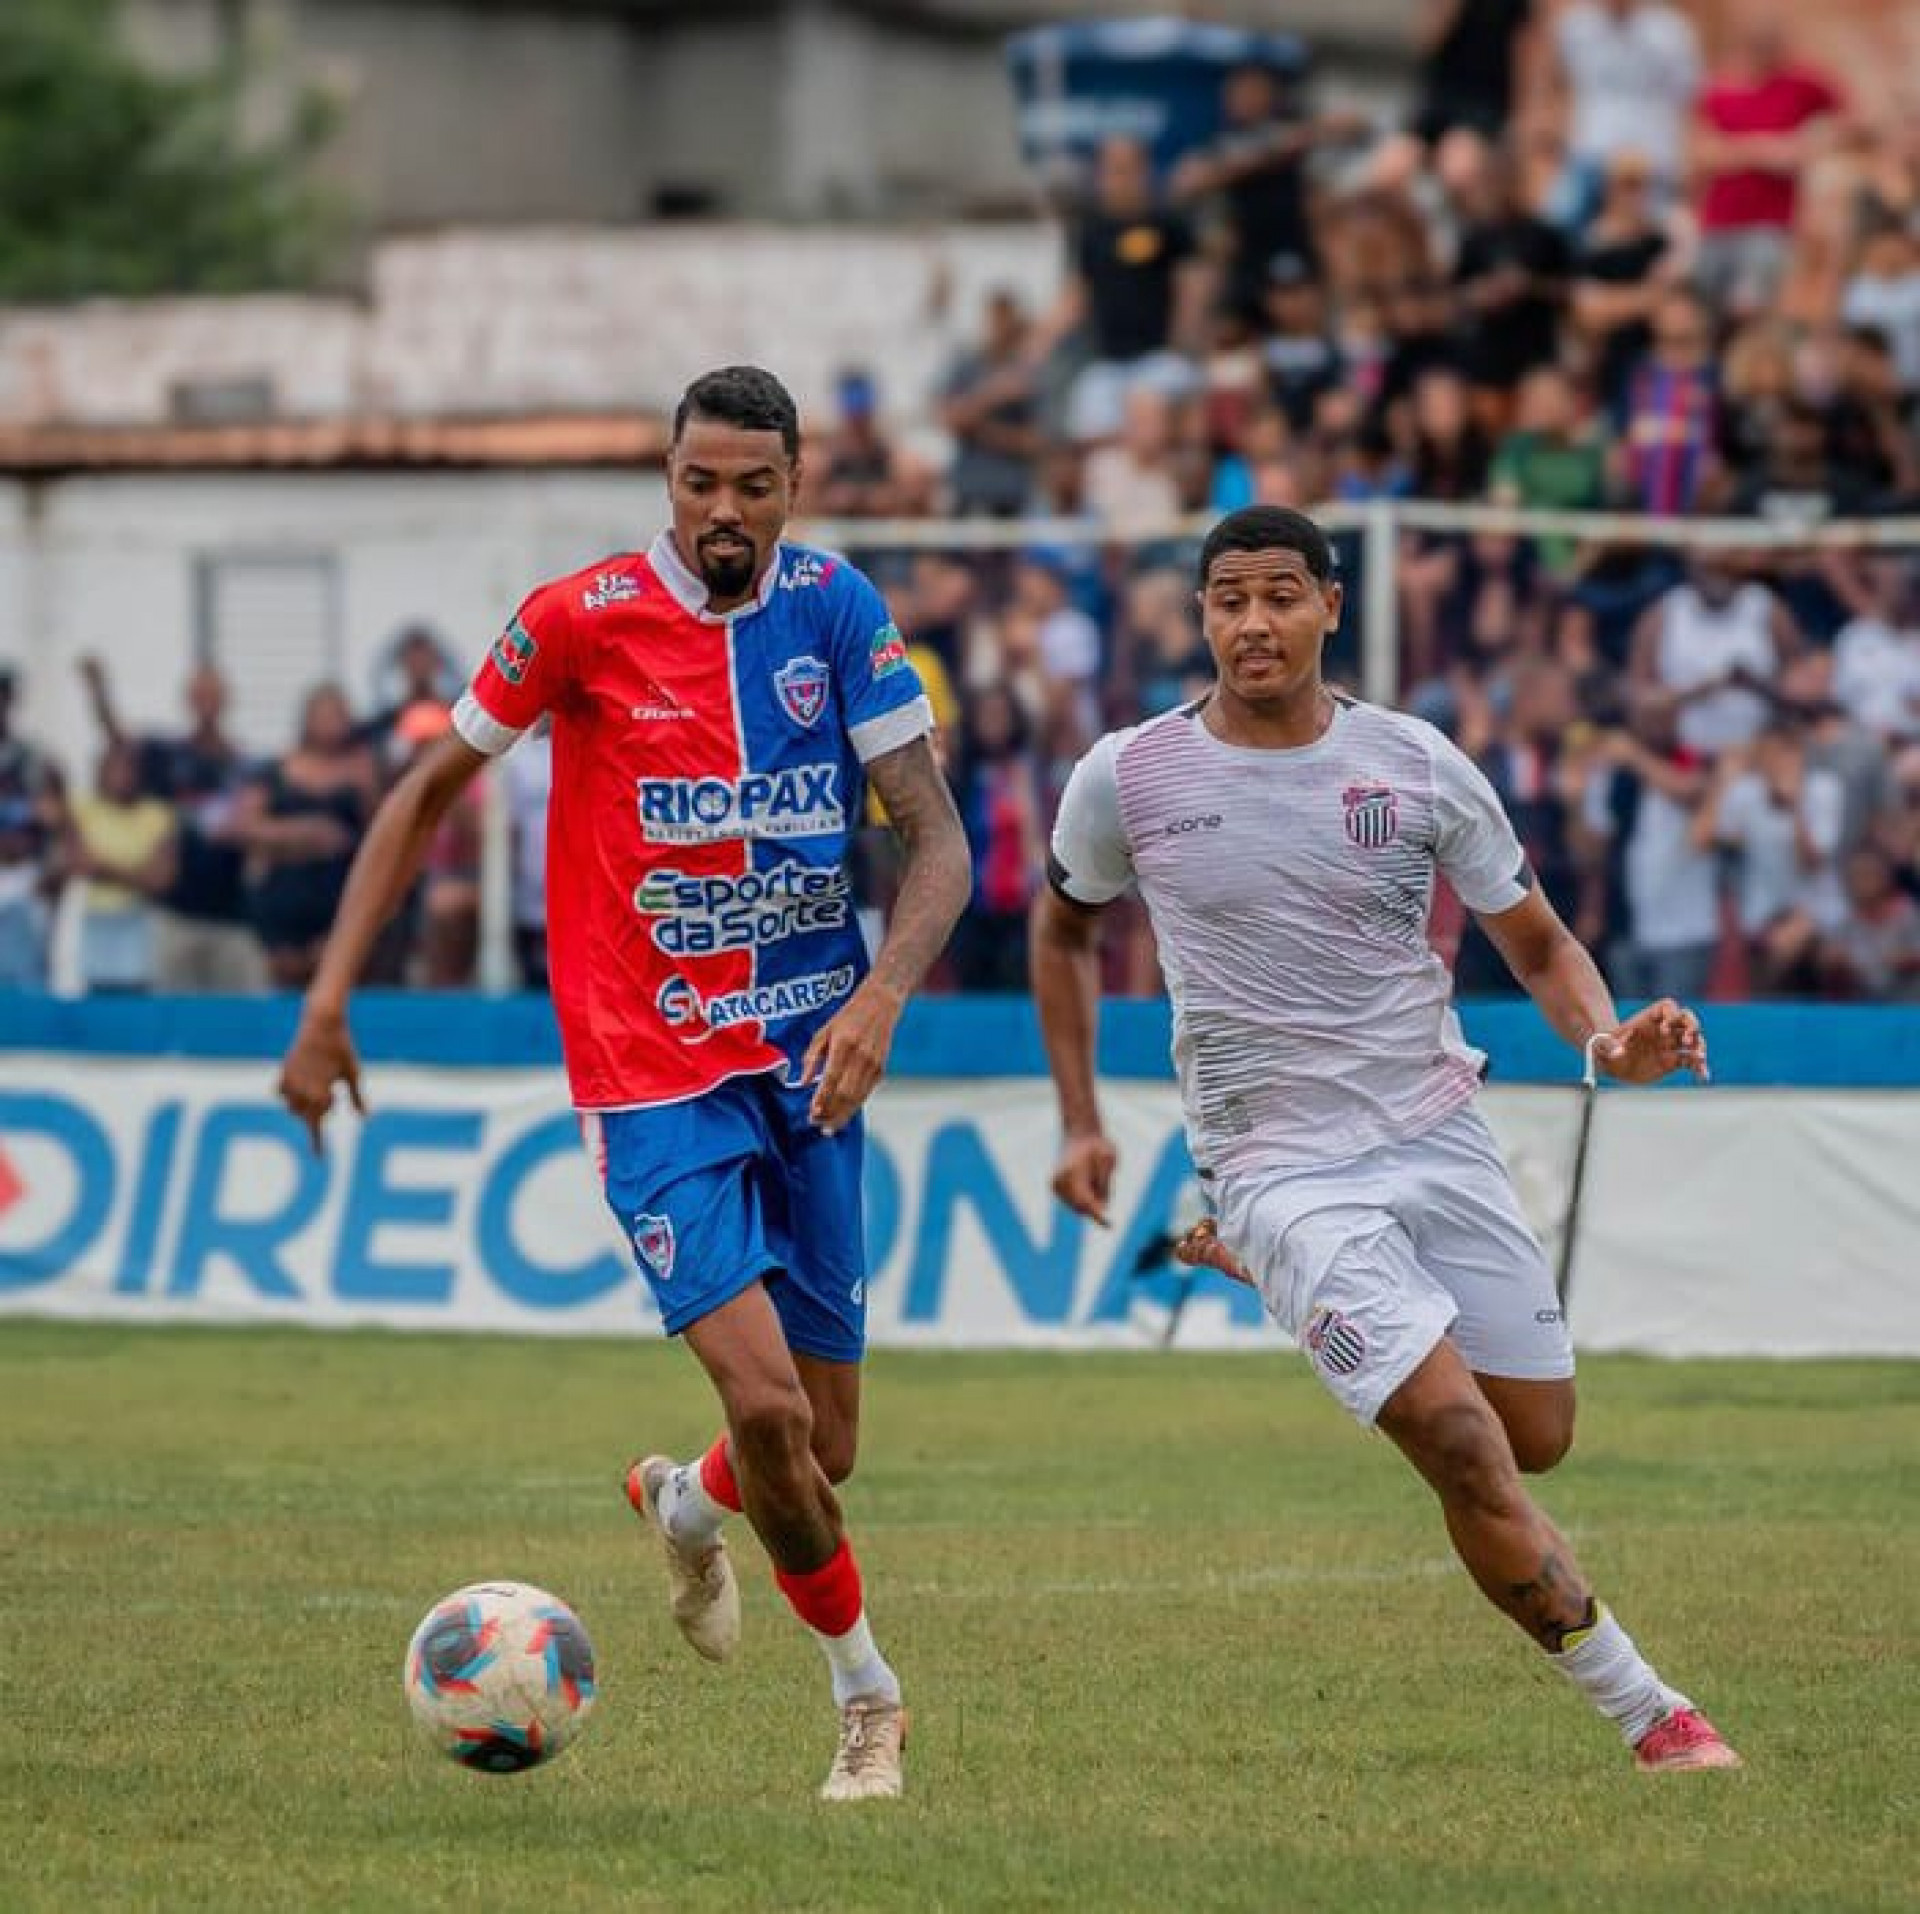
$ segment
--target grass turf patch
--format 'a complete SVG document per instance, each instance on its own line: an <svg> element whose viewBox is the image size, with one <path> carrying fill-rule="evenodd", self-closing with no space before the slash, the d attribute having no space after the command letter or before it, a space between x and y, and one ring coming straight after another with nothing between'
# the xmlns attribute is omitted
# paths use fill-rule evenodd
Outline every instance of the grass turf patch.
<svg viewBox="0 0 1920 1914"><path fill-rule="evenodd" d="M1666 1676L1703 1702L1751 1762L1743 1774L1642 1778L1609 1731L1452 1565L1432 1501L1386 1444L1359 1432L1287 1357L879 1354L871 1363L862 1467L847 1496L880 1639L905 1678L916 1717L905 1803L829 1810L813 1800L835 1732L818 1656L778 1601L752 1538L738 1536L748 1632L740 1661L715 1671L683 1650L666 1617L660 1568L618 1492L624 1462L647 1447L688 1453L712 1435L712 1399L685 1352L661 1345L0 1323L0 1672L11 1715L0 1753L0 1909L131 1907L978 1908L1838 1908L1906 1905L1916 1874L1920 1526L1913 1519L1920 1366L1586 1363L1580 1445L1540 1492L1606 1596ZM504 1780L463 1773L412 1739L398 1685L404 1643L431 1600L462 1582L496 1575L539 1581L577 1605L600 1650L602 1699L578 1746L549 1769Z"/></svg>

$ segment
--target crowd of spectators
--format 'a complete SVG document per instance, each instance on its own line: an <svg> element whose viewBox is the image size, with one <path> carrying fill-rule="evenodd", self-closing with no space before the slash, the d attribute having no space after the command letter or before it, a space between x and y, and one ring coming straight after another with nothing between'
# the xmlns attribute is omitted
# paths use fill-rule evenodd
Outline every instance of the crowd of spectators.
<svg viewBox="0 0 1920 1914"><path fill-rule="evenodd" d="M951 453L942 469L884 444L869 383L847 432L864 466L952 516L1079 521L1075 535L981 554L866 552L952 710L946 742L983 875L953 968L968 987L1018 979L1014 916L1063 773L1098 730L1170 707L1207 680L1181 522L1256 500L1300 506L1391 500L1766 520L1775 543L1740 551L1408 530L1394 558L1402 701L1445 728L1493 777L1552 893L1628 990L1920 998L1920 545L1888 555L1777 544L1783 529L1920 511L1920 131L1851 104L1846 84L1797 56L1784 4L1733 0L1709 50L1685 8L1650 0L1427 0L1414 14L1416 81L1404 124L1326 108L1282 74L1246 68L1224 82L1219 137L1158 177L1140 143L1108 139L1061 210L1066 289L1051 311L996 294L933 401ZM1497 957L1442 907L1435 923L1466 991L1509 987ZM1353 612L1329 657L1334 675L1357 681L1358 539L1340 540ZM1152 988L1152 961L1135 936L1113 958L1118 985ZM837 490L834 516L863 515Z"/></svg>
<svg viewBox="0 0 1920 1914"><path fill-rule="evenodd" d="M264 758L243 752L227 729L228 687L218 670L201 666L187 681L182 729L136 735L123 724L105 667L91 656L79 668L99 742L91 780L77 779L13 732L13 676L0 669L0 986L45 988L53 976L56 905L68 898L74 921L73 979L88 994L299 989L311 976L356 848L381 795L420 749L447 730L458 669L430 629L410 627L392 645L390 700L358 713L341 686L319 685L302 700L288 747ZM481 874L481 798L478 788L442 822L420 878L367 968L369 984L456 988L476 982ZM516 840L536 867L544 846L544 739L522 751L503 787ZM535 868L532 936L525 935L526 883L515 883L514 915L523 982L545 984L544 913Z"/></svg>
<svg viewBox="0 0 1920 1914"><path fill-rule="evenodd" d="M996 292L933 395L889 395L852 367L808 453L808 511L835 520L882 586L932 694L948 767L975 852L976 898L935 986L1019 988L1025 918L1063 778L1096 734L1190 699L1210 677L1192 596L1193 518L1254 501L1351 506L1382 500L1764 520L1774 536L1749 548L1408 529L1393 556L1402 702L1443 727L1489 773L1550 892L1628 994L1801 994L1920 1001L1920 541L1883 552L1780 541L1830 520L1920 512L1920 125L1865 110L1797 54L1781 0L1729 0L1712 50L1668 0L1421 0L1413 16L1411 109L1400 124L1317 104L1304 81L1250 67L1225 79L1218 136L1159 176L1141 144L1108 139L1061 214L1065 289L1047 312ZM384 785L447 723L448 656L424 630L395 647L393 697L363 716L333 687L308 698L288 750L248 764L226 736L218 675L196 674L179 735L129 737L100 671L87 671L102 753L85 796L12 735L0 676L0 983L44 977L48 902L66 882L81 886L80 972L91 989L297 986L309 975L353 845ZM404 914L373 962L374 982L462 986L475 976L481 834L477 807L451 817ZM512 935L522 981L544 983L540 853L549 767L536 739L500 773L513 838ZM1017 525L980 548L859 541L859 521L936 515L1072 525L1043 542ZM1509 987L1498 958L1443 897L1433 927L1468 993ZM878 818L859 848L857 880L869 922L885 915L891 852ZM1333 676L1356 682L1361 543L1341 537L1352 615L1329 655ZM1156 988L1151 944L1133 924L1109 953L1116 988ZM887 399L930 414L939 443L891 428Z"/></svg>

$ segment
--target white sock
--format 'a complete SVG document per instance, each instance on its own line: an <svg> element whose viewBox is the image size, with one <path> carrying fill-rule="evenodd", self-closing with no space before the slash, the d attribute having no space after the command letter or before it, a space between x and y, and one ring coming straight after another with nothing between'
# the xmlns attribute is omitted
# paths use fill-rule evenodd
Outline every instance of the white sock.
<svg viewBox="0 0 1920 1914"><path fill-rule="evenodd" d="M719 1535L722 1524L732 1511L709 1496L701 1481L699 1461L675 1466L663 1484L657 1503L660 1520L673 1540L682 1547L700 1549L710 1545Z"/></svg>
<svg viewBox="0 0 1920 1914"><path fill-rule="evenodd" d="M835 1706L842 1707L855 1696L880 1695L897 1702L902 1694L898 1678L876 1647L870 1626L863 1610L853 1626L837 1638L811 1629L829 1662Z"/></svg>
<svg viewBox="0 0 1920 1914"><path fill-rule="evenodd" d="M1636 1744L1658 1720L1671 1711L1693 1705L1687 1697L1664 1684L1608 1609L1596 1602L1596 1622L1588 1629L1576 1632L1575 1643L1550 1659L1588 1698L1599 1711L1617 1725L1630 1746Z"/></svg>

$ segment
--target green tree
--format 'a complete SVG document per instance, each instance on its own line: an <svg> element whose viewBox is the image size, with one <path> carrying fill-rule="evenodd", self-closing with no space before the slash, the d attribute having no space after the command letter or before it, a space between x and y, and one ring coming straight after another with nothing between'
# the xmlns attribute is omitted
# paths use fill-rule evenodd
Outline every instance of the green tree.
<svg viewBox="0 0 1920 1914"><path fill-rule="evenodd" d="M245 68L236 60L205 76L160 75L140 65L119 37L117 0L0 0L0 299L33 300L298 287L313 283L345 228L344 209L311 179L310 163L332 129L332 108L317 92L303 97L286 132L270 142L242 139L239 108Z"/></svg>

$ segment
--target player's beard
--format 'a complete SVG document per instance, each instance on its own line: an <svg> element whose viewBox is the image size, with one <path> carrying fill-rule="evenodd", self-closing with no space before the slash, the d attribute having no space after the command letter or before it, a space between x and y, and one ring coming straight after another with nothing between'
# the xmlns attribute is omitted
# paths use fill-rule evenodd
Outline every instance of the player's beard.
<svg viewBox="0 0 1920 1914"><path fill-rule="evenodd" d="M720 598L741 597L751 590L757 561L749 545L716 553L703 541L698 548L701 577L711 595Z"/></svg>

